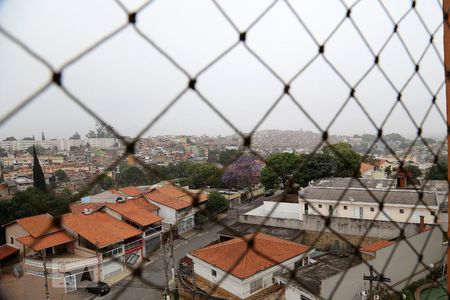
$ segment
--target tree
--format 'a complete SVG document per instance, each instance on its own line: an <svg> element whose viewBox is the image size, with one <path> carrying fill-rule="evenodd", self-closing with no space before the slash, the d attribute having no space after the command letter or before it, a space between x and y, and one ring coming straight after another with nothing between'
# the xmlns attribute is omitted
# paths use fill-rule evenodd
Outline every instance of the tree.
<svg viewBox="0 0 450 300"><path fill-rule="evenodd" d="M221 178L222 182L229 187L245 187L249 188L252 199L253 197L253 185L257 183L260 177L260 172L264 164L256 157L252 155L247 154L242 156L237 160L233 163L228 166Z"/></svg>
<svg viewBox="0 0 450 300"><path fill-rule="evenodd" d="M4 148L0 147L0 157L7 157L7 152Z"/></svg>
<svg viewBox="0 0 450 300"><path fill-rule="evenodd" d="M334 158L336 163L336 170L335 177L360 177L360 170L361 156L352 149L350 144L341 142L343 143L334 144L324 147L322 150L323 153L329 156Z"/></svg>
<svg viewBox="0 0 450 300"><path fill-rule="evenodd" d="M219 153L218 158L220 164L224 166L226 166L232 163L237 159L243 154L243 152L239 150L229 149L231 150L226 150Z"/></svg>
<svg viewBox="0 0 450 300"><path fill-rule="evenodd" d="M119 186L142 185L144 185L148 183L147 177L143 171L139 168L135 166L126 166L117 174L116 179L117 182Z"/></svg>
<svg viewBox="0 0 450 300"><path fill-rule="evenodd" d="M392 170L391 166L390 165L388 166L384 169L384 171L386 175L386 177L390 177L393 171Z"/></svg>
<svg viewBox="0 0 450 300"><path fill-rule="evenodd" d="M268 156L266 160L266 166L262 169L261 174L261 181L266 187L273 188L273 187L277 181L280 181L283 186L286 186L289 177L291 177L296 170L300 162L300 158L298 155L291 153L275 153Z"/></svg>
<svg viewBox="0 0 450 300"><path fill-rule="evenodd" d="M220 178L222 173L221 169L212 164L204 163L206 164L199 164L194 168L192 169L192 173L190 177L192 178L192 183L194 188L203 188L209 186L218 187L220 184Z"/></svg>
<svg viewBox="0 0 450 300"><path fill-rule="evenodd" d="M34 184L33 182L34 187L40 190L45 193L47 191L44 174L39 162L36 150L34 146L33 147L33 178Z"/></svg>
<svg viewBox="0 0 450 300"><path fill-rule="evenodd" d="M334 157L324 153L317 153L305 154L300 157L300 163L298 168L294 175L294 180L301 186L307 186L310 181L313 180L326 177L331 177L335 176L337 169L337 161Z"/></svg>
<svg viewBox="0 0 450 300"><path fill-rule="evenodd" d="M34 152L32 151L36 151L37 155L38 153L39 155L44 153L46 149L43 147L39 145L35 145L30 147L25 150L31 155L33 155Z"/></svg>
<svg viewBox="0 0 450 300"><path fill-rule="evenodd" d="M261 171L261 182L267 190L268 189L273 189L279 182L279 177L277 173L272 170L272 169L267 167L263 167Z"/></svg>
<svg viewBox="0 0 450 300"><path fill-rule="evenodd" d="M448 165L447 160L444 156L444 158L440 158L436 164L435 164L427 170L425 177L426 180L447 180Z"/></svg>
<svg viewBox="0 0 450 300"><path fill-rule="evenodd" d="M17 141L17 139L13 136L9 136L11 137L7 137L4 141Z"/></svg>
<svg viewBox="0 0 450 300"><path fill-rule="evenodd" d="M54 174L57 178L59 181L64 182L68 180L68 177L65 171L61 169L59 169L55 171Z"/></svg>
<svg viewBox="0 0 450 300"><path fill-rule="evenodd" d="M422 174L421 170L417 166L410 164L409 165L403 166L402 170L405 172L409 180L411 180L413 184L414 183L417 181L417 178L422 176Z"/></svg>
<svg viewBox="0 0 450 300"><path fill-rule="evenodd" d="M208 200L206 204L206 209L210 212L214 214L221 212L227 209L229 205L229 202L224 196L217 192L211 192L208 196Z"/></svg>

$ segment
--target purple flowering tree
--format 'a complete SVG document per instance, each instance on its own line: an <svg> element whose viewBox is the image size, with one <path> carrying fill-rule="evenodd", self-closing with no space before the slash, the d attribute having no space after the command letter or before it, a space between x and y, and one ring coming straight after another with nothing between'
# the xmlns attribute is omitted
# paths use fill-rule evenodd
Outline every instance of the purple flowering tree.
<svg viewBox="0 0 450 300"><path fill-rule="evenodd" d="M257 157L253 155L248 155L243 155L233 163L228 166L221 178L222 182L229 187L242 188L249 188L251 195L252 200L253 198L253 185L258 183L261 175L260 171L264 165L264 162Z"/></svg>

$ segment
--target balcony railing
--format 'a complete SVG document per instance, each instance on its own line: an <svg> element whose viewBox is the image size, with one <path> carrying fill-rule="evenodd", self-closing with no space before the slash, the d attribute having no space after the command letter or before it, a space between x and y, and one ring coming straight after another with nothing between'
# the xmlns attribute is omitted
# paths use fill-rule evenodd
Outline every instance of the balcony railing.
<svg viewBox="0 0 450 300"><path fill-rule="evenodd" d="M134 241L127 244L125 244L124 249L125 247L125 252L126 252L131 249L136 248L140 246L142 246L142 239L140 239L135 241Z"/></svg>
<svg viewBox="0 0 450 300"><path fill-rule="evenodd" d="M46 266L47 270L54 270L62 273L73 270L80 269L87 266L92 266L98 264L98 257L93 257L84 259L68 258L60 258L56 257L54 258L48 257L50 258L46 258ZM44 268L44 259L28 258L24 258L24 262L25 268L30 267L39 268L43 270Z"/></svg>
<svg viewBox="0 0 450 300"><path fill-rule="evenodd" d="M193 210L191 209L183 211L181 211L177 212L177 219L179 219L186 216L190 214L193 214Z"/></svg>
<svg viewBox="0 0 450 300"><path fill-rule="evenodd" d="M102 253L102 255L103 259L117 256L122 254L124 250L122 246L115 248L108 251Z"/></svg>
<svg viewBox="0 0 450 300"><path fill-rule="evenodd" d="M144 233L145 237L147 237L154 234L159 232L162 231L162 225L159 225L159 226L147 228Z"/></svg>

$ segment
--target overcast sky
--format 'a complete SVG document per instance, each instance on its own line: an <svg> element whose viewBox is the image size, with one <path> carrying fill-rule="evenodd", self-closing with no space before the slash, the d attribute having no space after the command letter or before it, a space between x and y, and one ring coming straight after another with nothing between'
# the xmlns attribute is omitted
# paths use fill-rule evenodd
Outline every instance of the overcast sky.
<svg viewBox="0 0 450 300"><path fill-rule="evenodd" d="M161 111L170 101L186 87L188 78L146 42L130 26L65 70L63 74L64 85L90 108L124 135L135 135ZM0 26L21 40L57 69L67 61L102 37L127 22L127 16L113 0L0 0ZM194 75L238 39L238 35L211 1L159 0L146 7L138 16L137 26L190 74ZM197 79L197 89L241 131L250 131L282 93L283 85L248 52L243 45L239 45ZM247 44L285 81L289 81L317 52L316 46L284 1L280 1L247 33ZM48 138L68 138L75 130L83 134L95 126L95 120L70 100L56 87L51 87L23 110L0 127L0 139L12 135L21 137L44 132ZM291 93L322 129L326 128L349 94L349 89L320 56L291 84ZM0 119L48 80L50 72L0 33ZM181 134L231 135L234 131L193 92L188 92L144 135ZM403 99L416 123L421 123L433 97L417 75L404 87L406 80L414 71L414 65L395 35L380 54L380 66L398 90L404 88ZM373 57L348 18L325 45L325 56L350 84L355 84L373 63ZM435 32L434 42L439 54L431 46L420 63L420 73L432 92L436 93L443 82L441 10L439 0L417 0L417 9L430 32ZM337 0L289 1L319 43L323 43L346 14L346 8ZM391 22L377 0L361 0L352 10L351 16L376 54L394 29ZM376 67L356 89L356 95L376 124L380 125L397 98L396 93ZM288 97L284 97L259 129L318 130ZM244 31L272 1L223 0L218 2L240 30ZM352 99L331 127L330 134L376 133L375 129ZM420 58L430 39L416 14L412 13L399 24L399 32L416 62ZM414 136L417 130L399 105L385 125L384 132L398 132L407 136ZM423 127L424 134L430 136L444 136L446 126L438 111L433 108ZM394 20L398 20L411 6L410 0L382 1ZM445 113L444 89L440 90L436 101ZM143 1L123 1L128 10L135 10ZM355 1L344 1L350 5Z"/></svg>

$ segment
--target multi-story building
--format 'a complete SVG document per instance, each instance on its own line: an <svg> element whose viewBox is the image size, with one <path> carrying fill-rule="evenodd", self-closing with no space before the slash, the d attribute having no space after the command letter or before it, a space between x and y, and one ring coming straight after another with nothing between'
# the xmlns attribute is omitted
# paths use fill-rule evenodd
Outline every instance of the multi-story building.
<svg viewBox="0 0 450 300"><path fill-rule="evenodd" d="M311 183L308 187L299 189L300 220L304 220L304 215L318 215L335 217L399 222L408 223L419 223L422 216L426 224L435 224L435 218L439 211L438 197L434 191L422 191L419 193L415 188L407 188L401 181L376 179L328 178L324 178Z"/></svg>

